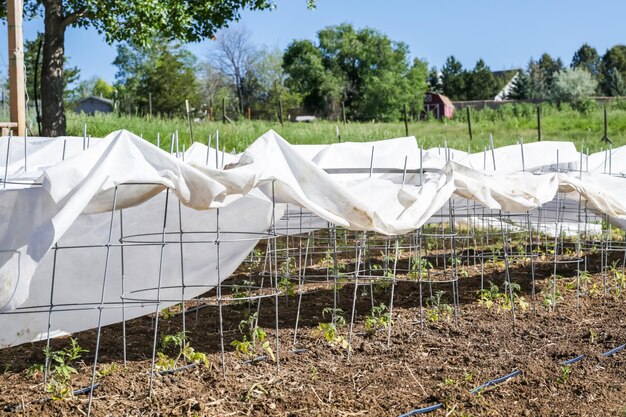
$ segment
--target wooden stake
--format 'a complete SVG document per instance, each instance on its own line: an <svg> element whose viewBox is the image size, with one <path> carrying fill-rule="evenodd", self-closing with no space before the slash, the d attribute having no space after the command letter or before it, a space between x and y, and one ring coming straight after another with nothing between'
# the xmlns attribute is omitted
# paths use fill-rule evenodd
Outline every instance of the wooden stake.
<svg viewBox="0 0 626 417"><path fill-rule="evenodd" d="M466 107L467 113L468 128L469 136L470 140L473 140L472 127L471 123L471 119L470 108L468 107Z"/></svg>
<svg viewBox="0 0 626 417"><path fill-rule="evenodd" d="M604 134L601 140L603 142L612 144L612 140L608 137L608 126L607 109L605 105L604 110Z"/></svg>
<svg viewBox="0 0 626 417"><path fill-rule="evenodd" d="M405 136L409 136L408 121L407 108L405 103L403 106L403 113L405 129Z"/></svg>
<svg viewBox="0 0 626 417"><path fill-rule="evenodd" d="M537 106L537 125L538 141L541 141L541 110L540 106Z"/></svg>
<svg viewBox="0 0 626 417"><path fill-rule="evenodd" d="M278 108L278 116L281 127L283 126L283 108L282 99L279 99Z"/></svg>
<svg viewBox="0 0 626 417"><path fill-rule="evenodd" d="M12 123L17 123L17 127L16 132L18 136L24 136L26 129L26 121L25 112L26 110L25 99L23 39L22 23L23 19L23 0L7 0L8 39L9 63L10 108L10 118Z"/></svg>

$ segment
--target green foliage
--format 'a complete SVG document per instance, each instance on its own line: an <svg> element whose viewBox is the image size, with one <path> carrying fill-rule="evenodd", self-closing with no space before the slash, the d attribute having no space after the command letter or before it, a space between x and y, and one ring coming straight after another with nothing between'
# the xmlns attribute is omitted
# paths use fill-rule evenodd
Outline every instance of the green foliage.
<svg viewBox="0 0 626 417"><path fill-rule="evenodd" d="M441 70L441 79L443 87L443 94L453 100L464 100L467 98L466 93L466 82L465 71L461 63L453 56L449 56Z"/></svg>
<svg viewBox="0 0 626 417"><path fill-rule="evenodd" d="M552 98L558 102L568 102L575 105L586 99L594 94L598 85L596 81L586 69L581 68L579 69L567 69L560 71L556 74L552 94Z"/></svg>
<svg viewBox="0 0 626 417"><path fill-rule="evenodd" d="M278 290L282 292L284 294L289 297L294 297L296 294L296 284L288 278L287 277L283 277L282 279L278 281Z"/></svg>
<svg viewBox="0 0 626 417"><path fill-rule="evenodd" d="M531 83L530 94L528 98L545 99L549 99L552 95L556 76L558 72L564 69L563 63L560 58L553 59L549 54L545 53L536 61L532 58L528 65L528 72Z"/></svg>
<svg viewBox="0 0 626 417"><path fill-rule="evenodd" d="M553 294L552 290L547 289L543 294L543 303L545 307L549 308L553 308L564 300L559 290L557 289Z"/></svg>
<svg viewBox="0 0 626 417"><path fill-rule="evenodd" d="M329 116L338 116L340 112L340 102L344 100L348 117L353 120L387 120L398 119L403 105L408 105L413 112L420 111L423 94L426 92L427 64L420 60L415 60L411 63L408 58L409 52L408 47L405 43L391 41L387 36L369 28L356 30L350 23L324 28L317 33L318 46L307 40L291 42L284 54L283 67L288 76L286 81L287 85L302 96L304 109L309 112Z"/></svg>
<svg viewBox="0 0 626 417"><path fill-rule="evenodd" d="M453 311L452 306L445 301L443 297L446 291L437 291L436 293L426 299L426 305L429 307L427 311L427 317L429 321L433 322L437 322L441 320L449 320Z"/></svg>
<svg viewBox="0 0 626 417"><path fill-rule="evenodd" d="M67 398L73 396L72 379L72 375L77 374L77 370L71 365L80 358L82 353L89 352L79 345L76 339L70 337L70 346L58 351L54 351L49 348L44 350L48 365L49 377L46 387L46 392L50 393L55 400ZM36 365L28 369L28 373L32 374L43 371L43 365Z"/></svg>
<svg viewBox="0 0 626 417"><path fill-rule="evenodd" d="M572 370L571 365L565 365L561 367L561 373L557 381L560 384L565 384L569 380Z"/></svg>
<svg viewBox="0 0 626 417"><path fill-rule="evenodd" d="M600 66L601 76L601 85L603 93L607 95L616 95L616 87L619 87L619 84L623 85L623 80L626 80L626 45L615 45L606 51L602 58Z"/></svg>
<svg viewBox="0 0 626 417"><path fill-rule="evenodd" d="M578 270L578 286L580 293L584 295L589 292L590 288L591 280L591 276L589 272L585 270ZM575 279L570 282L566 283L565 288L568 290L576 290L577 286L577 280Z"/></svg>
<svg viewBox="0 0 626 417"><path fill-rule="evenodd" d="M504 291L500 293L500 288L495 284L489 280L489 289L477 290L478 303L488 309L495 307L499 310L510 310L512 307L511 301L517 305L521 311L525 311L529 305L525 298L519 295L521 288L519 284L515 283L510 284L512 296L512 300L507 288L507 282L504 283Z"/></svg>
<svg viewBox="0 0 626 417"><path fill-rule="evenodd" d="M293 41L284 52L282 66L287 76L285 84L289 89L302 96L302 106L306 112L326 115L331 113L332 109L337 107L342 98L341 91L341 82L333 73L326 70L322 56L322 52L309 40Z"/></svg>
<svg viewBox="0 0 626 417"><path fill-rule="evenodd" d="M502 86L491 70L482 59L479 59L472 71L467 73L466 77L467 77L465 94L467 99L474 100L492 100L499 91Z"/></svg>
<svg viewBox="0 0 626 417"><path fill-rule="evenodd" d="M618 261L614 261L609 269L611 276L612 281L614 285L613 291L615 296L618 297L622 294L626 286L626 274L624 274L623 269L621 271L618 267Z"/></svg>
<svg viewBox="0 0 626 417"><path fill-rule="evenodd" d="M332 315L332 319L331 322L323 322L319 323L317 328L314 333L318 335L322 335L324 339L331 347L339 345L345 349L349 347L347 338L339 334L339 327L344 327L346 323L343 310L336 308L327 307L323 309L322 314L323 318L327 318L327 315Z"/></svg>
<svg viewBox="0 0 626 417"><path fill-rule="evenodd" d="M410 133L419 128L418 143L425 148L441 146L446 140L450 148L467 149L469 144L471 152L482 152L484 148L489 146L489 133L493 133L495 147L514 144L522 137L527 141L536 139L536 105L529 103L506 104L495 110L472 111L473 141L467 142L467 125L464 112L456 112L453 120L447 121L445 125L436 120L409 124ZM335 131L337 122L319 121L310 124L286 123L281 127L277 122L252 120L252 124L242 121L231 124L206 121L194 124L194 138L204 141L219 128L220 142L228 150L235 149L241 152L255 140L271 128L293 144L326 144L336 142ZM178 130L182 141L189 142L187 119L180 117L169 118L159 117L147 118L113 114L100 114L89 116L70 113L68 117L68 134L82 136L84 124L87 124L88 132L92 137L102 137L117 129L126 129L154 143L159 132L161 137L161 148L169 149L170 134ZM565 136L580 149L588 149L591 153L600 151L602 144L599 140L602 136L602 109L595 109L589 114L544 103L542 107L542 140L561 140ZM405 136L403 123L349 123L341 127L342 140L360 142ZM615 147L626 144L626 100L617 100L607 106L610 125L610 135Z"/></svg>
<svg viewBox="0 0 626 417"><path fill-rule="evenodd" d="M114 62L118 69L116 76L119 92L119 108L121 112L149 114L150 94L152 98L152 114L176 115L183 115L185 111L185 100L189 100L190 106L194 108L199 107L200 97L195 72L195 56L178 44L167 42L162 38L157 38L149 48L127 43L117 45L117 56Z"/></svg>
<svg viewBox="0 0 626 417"><path fill-rule="evenodd" d="M626 83L623 77L619 71L615 68L610 68L607 73L603 81L603 89L606 94L610 96L622 96L626 95Z"/></svg>
<svg viewBox="0 0 626 417"><path fill-rule="evenodd" d="M198 352L192 347L187 339L185 332L181 331L175 334L162 336L161 343L161 351L157 352L157 360L155 364L156 369L163 370L175 370L182 357L188 362L198 364L202 364L207 367L209 367L209 362L205 353ZM171 347L176 349L176 357L172 358L163 352Z"/></svg>
<svg viewBox="0 0 626 417"><path fill-rule="evenodd" d="M434 268L433 267L432 263L425 258L420 258L417 256L411 257L411 269L409 273L410 278L414 279L418 279L421 277L427 276L430 269Z"/></svg>
<svg viewBox="0 0 626 417"><path fill-rule="evenodd" d="M101 96L108 99L113 99L115 95L115 88L111 85L101 78L97 78L93 87L92 94L95 96Z"/></svg>
<svg viewBox="0 0 626 417"><path fill-rule="evenodd" d="M589 44L585 43L576 51L572 59L571 68L576 69L583 69L587 71L595 77L598 73L600 64L600 58L596 49L596 48L590 46Z"/></svg>
<svg viewBox="0 0 626 417"><path fill-rule="evenodd" d="M258 327L258 317L257 313L249 315L246 319L240 321L238 328L240 332L243 335L241 340L235 340L230 343L235 349L237 355L250 356L254 356L257 352L258 347L270 357L272 361L276 360L274 353L269 341L265 340L267 335L265 331L262 328Z"/></svg>
<svg viewBox="0 0 626 417"><path fill-rule="evenodd" d="M531 97L531 91L532 87L531 80L530 76L524 71L520 71L517 75L513 81L512 87L507 96L507 99L519 100L528 99Z"/></svg>
<svg viewBox="0 0 626 417"><path fill-rule="evenodd" d="M441 75L438 70L434 65L429 71L427 76L428 90L431 92L439 93L443 93L443 86L441 78Z"/></svg>
<svg viewBox="0 0 626 417"><path fill-rule="evenodd" d="M161 34L165 39L196 42L213 36L218 29L239 18L243 9L259 10L273 8L274 2L264 0L235 0L226 2L211 0L198 3L183 3L160 1L138 0L127 2L116 0L59 0L44 2L37 0L25 0L24 5L25 19L44 17L44 9L58 7L63 11L65 20L58 23L66 26L93 27L100 33L104 34L108 42L120 42L130 40L139 44L145 44L152 40L155 33ZM6 7L0 10L0 18L6 18Z"/></svg>
<svg viewBox="0 0 626 417"><path fill-rule="evenodd" d="M371 313L366 317L365 322L365 326L366 332L370 334L375 333L379 329L386 329L392 325L392 322L390 313L387 309L386 305L381 303L379 306L372 307Z"/></svg>

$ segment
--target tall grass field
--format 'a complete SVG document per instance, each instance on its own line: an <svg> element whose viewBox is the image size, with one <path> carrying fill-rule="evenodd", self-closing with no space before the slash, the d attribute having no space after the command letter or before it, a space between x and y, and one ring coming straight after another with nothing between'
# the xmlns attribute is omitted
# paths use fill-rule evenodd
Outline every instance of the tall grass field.
<svg viewBox="0 0 626 417"><path fill-rule="evenodd" d="M415 136L419 145L428 148L447 145L460 150L480 151L489 146L489 136L492 135L495 147L518 143L522 139L525 143L538 141L536 106L528 104L510 104L497 109L471 110L473 140L469 139L466 110L458 110L454 119L442 121L434 120L409 122L409 136ZM359 142L394 138L406 136L404 122L387 123L369 122L347 122L317 121L310 123L285 122L282 126L278 121L253 120L241 120L230 123L199 121L192 122L193 139L204 143L219 129L220 147L224 146L228 152L243 150L264 133L272 128L291 144L325 144L338 142L337 130L342 142L349 141ZM68 134L81 136L86 123L88 134L94 137L102 137L118 129L126 129L155 144L159 134L161 147L168 150L172 133L178 132L180 145L184 144L188 147L191 141L189 124L186 118L141 117L111 114L101 114L90 116L68 113ZM603 107L595 106L584 114L565 104L560 107L544 104L542 108L541 130L542 140L573 141L579 150L594 152L607 148L607 144L601 141L604 134ZM612 102L607 108L608 120L608 135L615 147L626 144L626 100Z"/></svg>

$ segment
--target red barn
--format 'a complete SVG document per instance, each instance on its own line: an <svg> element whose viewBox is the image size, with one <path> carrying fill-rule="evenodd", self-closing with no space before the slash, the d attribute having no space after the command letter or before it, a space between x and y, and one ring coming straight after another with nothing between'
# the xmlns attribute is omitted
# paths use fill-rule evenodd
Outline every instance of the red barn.
<svg viewBox="0 0 626 417"><path fill-rule="evenodd" d="M425 96L424 101L424 114L431 113L435 118L440 119L444 117L448 119L452 118L454 114L455 108L453 104L449 98L441 94L436 93L432 92L428 92Z"/></svg>

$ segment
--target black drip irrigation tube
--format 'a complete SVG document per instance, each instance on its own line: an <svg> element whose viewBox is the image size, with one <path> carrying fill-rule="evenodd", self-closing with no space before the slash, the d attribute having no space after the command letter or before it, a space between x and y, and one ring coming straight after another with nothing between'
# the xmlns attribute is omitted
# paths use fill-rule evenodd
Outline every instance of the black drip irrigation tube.
<svg viewBox="0 0 626 417"><path fill-rule="evenodd" d="M75 390L71 393L75 396L87 394L93 390L94 390L100 386L100 383L95 383L94 385L87 387ZM15 404L13 405L8 405L3 408L3 412L14 412L23 411L23 407L27 404ZM34 403L44 403L50 401L52 398L47 398L35 402ZM28 404L34 404L33 402L29 402Z"/></svg>
<svg viewBox="0 0 626 417"><path fill-rule="evenodd" d="M174 369L170 369L159 371L159 375L163 376L165 375L172 374L188 369L193 368L197 366L197 362L196 364L195 362L190 364L180 367Z"/></svg>
<svg viewBox="0 0 626 417"><path fill-rule="evenodd" d="M521 370L516 370L508 374L494 379L482 384L470 391L472 394L476 394L481 391L489 387L498 385L521 374ZM433 405L413 410L399 416L400 417L407 417L415 415L429 413L437 410L443 407L443 403L438 403ZM626 344L621 345L601 354L603 356L608 357L625 349L626 348ZM586 355L578 355L578 356L559 363L562 365L568 365L576 363L586 358Z"/></svg>
<svg viewBox="0 0 626 417"><path fill-rule="evenodd" d="M268 359L268 355L261 355L253 358L249 360L244 361L243 364L253 364L258 362L265 361ZM294 349L288 351L289 353L300 354L307 352L307 349Z"/></svg>

